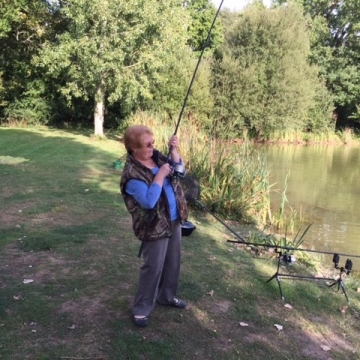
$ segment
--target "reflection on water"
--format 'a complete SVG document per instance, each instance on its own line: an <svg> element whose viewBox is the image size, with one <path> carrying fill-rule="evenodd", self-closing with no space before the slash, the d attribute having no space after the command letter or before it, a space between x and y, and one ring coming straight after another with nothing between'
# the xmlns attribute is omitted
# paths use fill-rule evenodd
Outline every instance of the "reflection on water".
<svg viewBox="0 0 360 360"><path fill-rule="evenodd" d="M270 146L262 146L258 149L266 155L270 176L270 184L275 184L273 188L279 190L279 193L272 192L272 203L279 206L287 172L290 172L286 194L289 203L294 209L301 210L305 217L312 225L306 236L304 247L333 252L360 255L360 149L347 146L304 146L282 145L272 145ZM354 270L360 271L360 259L353 258ZM345 264L346 258L341 258L340 266Z"/></svg>

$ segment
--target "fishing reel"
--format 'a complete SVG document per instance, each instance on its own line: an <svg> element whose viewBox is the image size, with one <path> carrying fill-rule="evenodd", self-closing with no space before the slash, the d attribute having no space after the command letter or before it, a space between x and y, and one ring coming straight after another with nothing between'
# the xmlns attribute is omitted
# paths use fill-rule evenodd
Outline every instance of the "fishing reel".
<svg viewBox="0 0 360 360"><path fill-rule="evenodd" d="M176 164L176 165L172 167L172 174L175 178L182 179L185 177L186 173L186 171L183 164Z"/></svg>
<svg viewBox="0 0 360 360"><path fill-rule="evenodd" d="M280 255L281 260L288 264L291 264L295 262L296 260L295 256L291 254L289 254L285 252L286 253L284 253Z"/></svg>

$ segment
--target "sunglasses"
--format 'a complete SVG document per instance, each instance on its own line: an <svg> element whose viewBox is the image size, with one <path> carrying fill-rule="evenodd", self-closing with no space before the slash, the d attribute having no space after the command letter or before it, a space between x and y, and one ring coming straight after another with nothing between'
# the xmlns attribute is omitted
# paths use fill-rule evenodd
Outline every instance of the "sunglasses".
<svg viewBox="0 0 360 360"><path fill-rule="evenodd" d="M142 146L148 148L153 148L154 146L155 141L154 140L151 142L149 142Z"/></svg>

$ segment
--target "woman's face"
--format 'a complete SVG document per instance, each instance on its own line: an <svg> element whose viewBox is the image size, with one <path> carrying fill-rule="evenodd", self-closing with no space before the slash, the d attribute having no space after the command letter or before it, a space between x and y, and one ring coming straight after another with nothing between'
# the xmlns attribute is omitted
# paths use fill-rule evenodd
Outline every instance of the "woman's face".
<svg viewBox="0 0 360 360"><path fill-rule="evenodd" d="M149 134L144 134L141 138L141 142L140 140L141 145L140 147L134 150L134 157L140 160L147 160L151 158L153 154L154 142L153 136Z"/></svg>

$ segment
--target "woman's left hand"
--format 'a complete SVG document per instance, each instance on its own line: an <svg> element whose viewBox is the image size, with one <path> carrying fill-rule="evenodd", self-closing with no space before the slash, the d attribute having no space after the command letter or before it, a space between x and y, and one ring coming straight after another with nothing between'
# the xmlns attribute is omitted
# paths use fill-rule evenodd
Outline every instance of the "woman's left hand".
<svg viewBox="0 0 360 360"><path fill-rule="evenodd" d="M177 148L179 145L178 137L175 135L173 135L170 139L168 145L173 149L177 149Z"/></svg>

